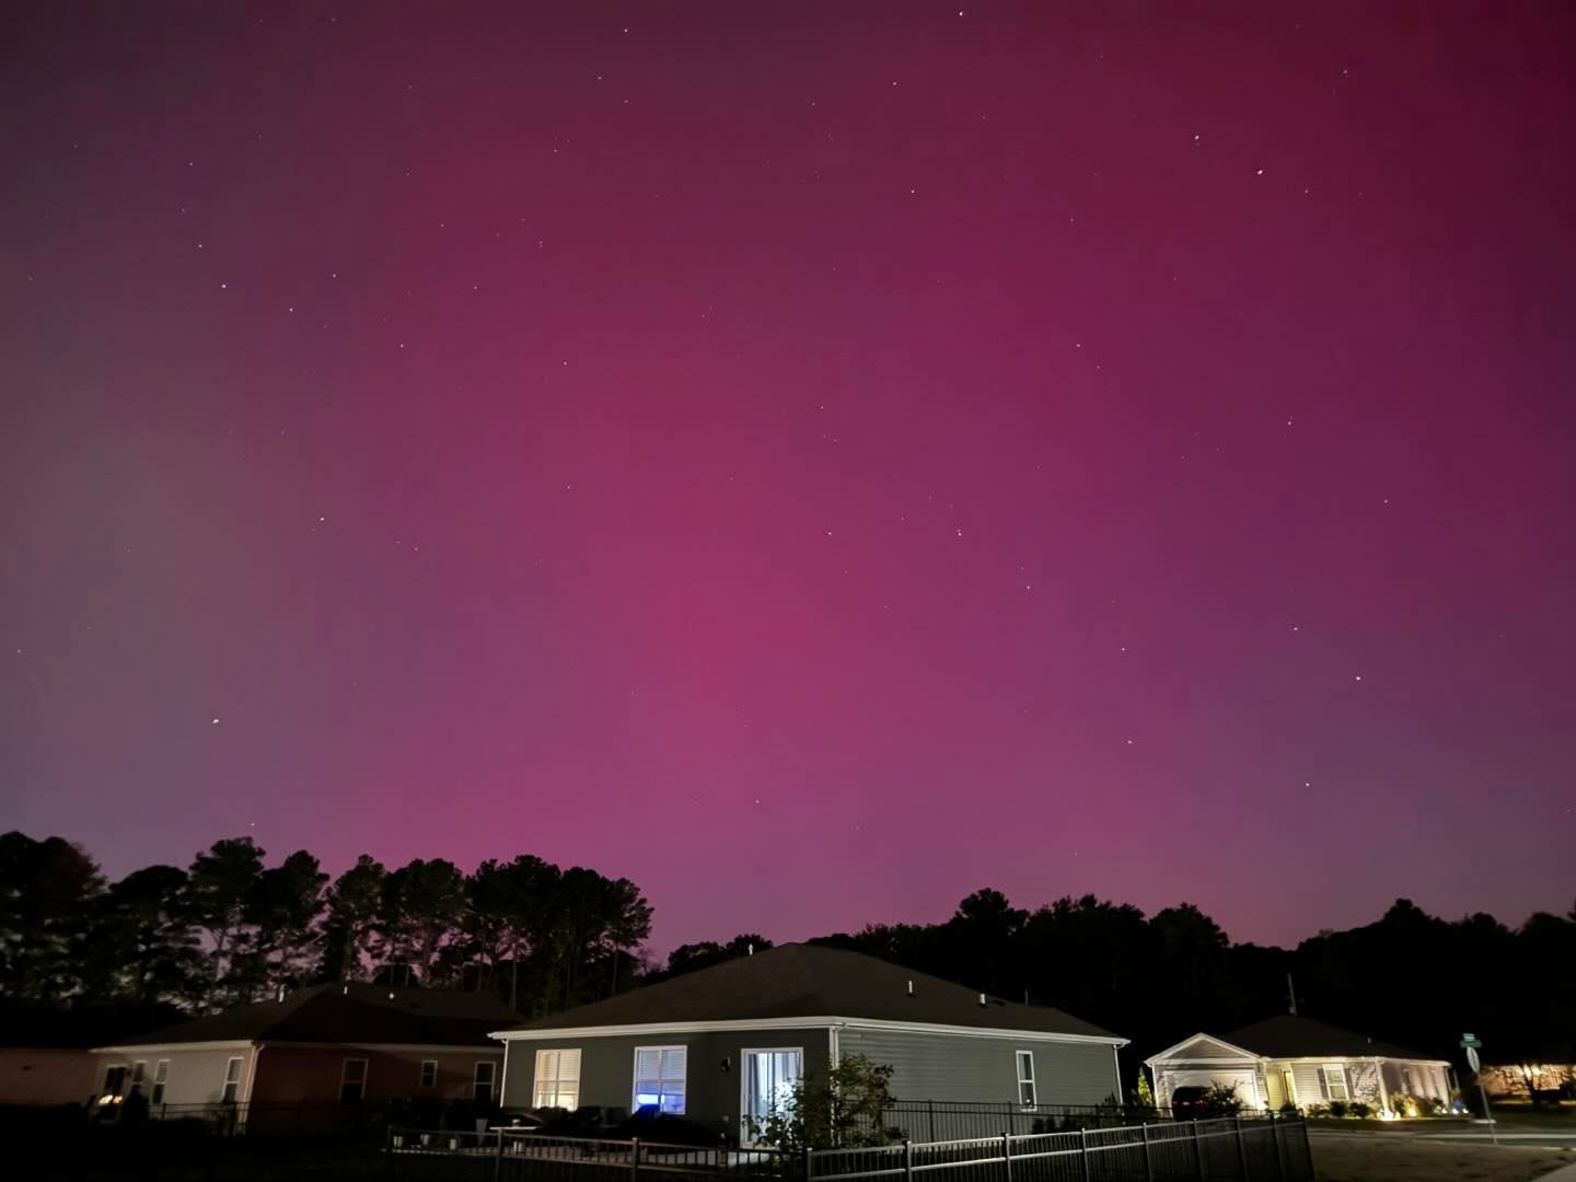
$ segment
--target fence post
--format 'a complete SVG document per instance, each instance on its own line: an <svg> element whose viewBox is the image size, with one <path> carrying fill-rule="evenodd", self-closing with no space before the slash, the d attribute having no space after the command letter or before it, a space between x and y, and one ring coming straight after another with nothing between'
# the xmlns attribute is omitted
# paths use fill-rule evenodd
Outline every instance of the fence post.
<svg viewBox="0 0 1576 1182"><path fill-rule="evenodd" d="M1003 1157L1005 1177L1005 1182L1012 1182L1011 1134L1004 1132L1002 1138Z"/></svg>
<svg viewBox="0 0 1576 1182"><path fill-rule="evenodd" d="M1233 1119L1241 1173L1241 1178L1246 1182L1249 1178L1249 1167L1240 1114L1234 1114Z"/></svg>
<svg viewBox="0 0 1576 1182"><path fill-rule="evenodd" d="M1192 1121L1192 1136L1194 1152L1196 1175L1200 1182L1204 1182L1205 1174L1202 1156L1202 1147L1198 1121L1195 1117Z"/></svg>
<svg viewBox="0 0 1576 1182"><path fill-rule="evenodd" d="M935 1125L935 1101L931 1099L927 1101L929 1141L933 1142L937 1140Z"/></svg>
<svg viewBox="0 0 1576 1182"><path fill-rule="evenodd" d="M495 1147L493 1177L495 1182L501 1178L504 1148L504 1129L500 1126L497 1130L497 1138Z"/></svg>
<svg viewBox="0 0 1576 1182"><path fill-rule="evenodd" d="M1080 1142L1080 1157L1083 1182L1090 1182L1091 1176L1091 1166L1086 1128L1079 1128Z"/></svg>
<svg viewBox="0 0 1576 1182"><path fill-rule="evenodd" d="M1154 1182L1154 1176L1150 1138L1149 1125L1145 1122L1141 1127L1145 1182Z"/></svg>
<svg viewBox="0 0 1576 1182"><path fill-rule="evenodd" d="M637 1137L631 1139L631 1176L632 1182L636 1182L639 1176L640 1160L640 1139Z"/></svg>
<svg viewBox="0 0 1576 1182"><path fill-rule="evenodd" d="M1278 1119L1272 1112L1270 1119L1272 1142L1276 1166L1276 1176L1279 1182L1285 1182L1285 1165L1282 1157L1281 1140Z"/></svg>
<svg viewBox="0 0 1576 1182"><path fill-rule="evenodd" d="M912 1182L913 1176L913 1162L912 1143L906 1136L902 1142L903 1150L903 1169L905 1182Z"/></svg>
<svg viewBox="0 0 1576 1182"><path fill-rule="evenodd" d="M801 1166L802 1182L810 1182L813 1172L813 1149L807 1146L801 1150Z"/></svg>

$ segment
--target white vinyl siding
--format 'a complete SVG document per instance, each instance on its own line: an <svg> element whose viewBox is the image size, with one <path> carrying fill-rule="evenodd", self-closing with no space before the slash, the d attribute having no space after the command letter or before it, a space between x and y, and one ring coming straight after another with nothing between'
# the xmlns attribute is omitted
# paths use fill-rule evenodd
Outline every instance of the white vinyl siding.
<svg viewBox="0 0 1576 1182"><path fill-rule="evenodd" d="M1016 1056L1018 1102L1025 1107L1031 1107L1037 1104L1037 1097L1035 1081L1033 1052L1028 1050L1017 1050Z"/></svg>
<svg viewBox="0 0 1576 1182"><path fill-rule="evenodd" d="M1332 1102L1349 1102L1352 1097L1345 1067L1339 1064L1328 1064L1319 1068L1320 1077L1324 1098Z"/></svg>
<svg viewBox="0 0 1576 1182"><path fill-rule="evenodd" d="M579 1105L581 1051L577 1049L540 1050L536 1051L532 1107L537 1108L561 1108L573 1111Z"/></svg>
<svg viewBox="0 0 1576 1182"><path fill-rule="evenodd" d="M642 1107L656 1106L661 1113L685 1114L687 1058L685 1046L654 1046L635 1048L632 1110L637 1111Z"/></svg>

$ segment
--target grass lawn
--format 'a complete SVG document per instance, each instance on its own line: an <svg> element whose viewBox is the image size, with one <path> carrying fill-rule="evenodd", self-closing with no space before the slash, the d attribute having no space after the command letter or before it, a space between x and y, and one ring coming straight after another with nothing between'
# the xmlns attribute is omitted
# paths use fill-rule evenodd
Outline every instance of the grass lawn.
<svg viewBox="0 0 1576 1182"><path fill-rule="evenodd" d="M1345 1135L1313 1131L1309 1134L1317 1182L1528 1182L1576 1159L1570 1152L1556 1149L1477 1145L1422 1140L1411 1137Z"/></svg>

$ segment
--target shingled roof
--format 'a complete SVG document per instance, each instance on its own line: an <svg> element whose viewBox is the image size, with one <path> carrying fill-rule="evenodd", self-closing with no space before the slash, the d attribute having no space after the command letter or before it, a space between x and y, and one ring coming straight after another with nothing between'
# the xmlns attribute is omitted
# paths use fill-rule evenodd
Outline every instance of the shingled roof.
<svg viewBox="0 0 1576 1182"><path fill-rule="evenodd" d="M115 1045L144 1046L227 1041L253 1041L490 1046L489 1032L518 1018L508 1007L487 994L335 983L298 990L281 1000L243 1005L213 1015L197 1018L121 1041Z"/></svg>
<svg viewBox="0 0 1576 1182"><path fill-rule="evenodd" d="M1057 1009L1020 1004L988 996L982 1005L979 993L964 986L913 971L864 954L817 945L788 944L749 955L512 1028L509 1032L706 1022L825 1017L895 1021L989 1029L1075 1035L1124 1042L1121 1038Z"/></svg>
<svg viewBox="0 0 1576 1182"><path fill-rule="evenodd" d="M1324 1056L1376 1057L1430 1061L1431 1057L1300 1016L1283 1014L1248 1025L1222 1036L1227 1043L1269 1058L1298 1058Z"/></svg>

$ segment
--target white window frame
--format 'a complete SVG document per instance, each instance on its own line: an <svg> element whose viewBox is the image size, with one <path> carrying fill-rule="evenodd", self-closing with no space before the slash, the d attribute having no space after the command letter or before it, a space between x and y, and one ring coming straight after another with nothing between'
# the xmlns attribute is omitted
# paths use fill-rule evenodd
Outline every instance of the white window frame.
<svg viewBox="0 0 1576 1182"><path fill-rule="evenodd" d="M244 1056L232 1056L227 1059L221 1087L221 1103L232 1104L238 1102L244 1073Z"/></svg>
<svg viewBox="0 0 1576 1182"><path fill-rule="evenodd" d="M128 1084L130 1073L130 1063L112 1063L106 1065L102 1085L102 1095L119 1095L123 1093ZM112 1090L110 1084L111 1077L116 1071L120 1072L117 1088Z"/></svg>
<svg viewBox="0 0 1576 1182"><path fill-rule="evenodd" d="M170 1059L161 1059L156 1061L150 1091L150 1104L155 1105L163 1104L167 1088L170 1064Z"/></svg>
<svg viewBox="0 0 1576 1182"><path fill-rule="evenodd" d="M1326 1102L1335 1102L1350 1103L1352 1098L1349 1078L1344 1064L1332 1063L1321 1065L1319 1069L1321 1084ZM1332 1079L1339 1079L1341 1095L1335 1095L1331 1083Z"/></svg>
<svg viewBox="0 0 1576 1182"><path fill-rule="evenodd" d="M489 1059L475 1061L473 1070L472 1093L472 1101L481 1102L480 1090L485 1084L482 1078L484 1067L486 1076L485 1085L488 1094L486 1103L491 1104L497 1102L498 1096L497 1082L498 1078L498 1066L496 1060Z"/></svg>
<svg viewBox="0 0 1576 1182"><path fill-rule="evenodd" d="M687 1044L663 1044L639 1046L634 1049L631 1100L631 1113L637 1111L641 1106L639 1098L642 1079L640 1072L640 1057L642 1053L655 1053L658 1057L658 1074L655 1078L658 1086L658 1111L681 1115L685 1114L687 1107ZM678 1078L679 1088L677 1092L679 1105L675 1110L662 1107L662 1096L667 1093L664 1085L671 1082L661 1075L661 1065L663 1052L679 1052L682 1057L681 1074Z"/></svg>
<svg viewBox="0 0 1576 1182"><path fill-rule="evenodd" d="M578 1109L583 1059L580 1047L563 1047L559 1048L540 1048L536 1050L533 1067L532 1108L559 1107L572 1111ZM563 1064L565 1055L573 1055L575 1065L572 1104L563 1104L564 1086ZM555 1060L556 1069L552 1078L550 1090L552 1103L544 1103L543 1071L544 1055L558 1056Z"/></svg>
<svg viewBox="0 0 1576 1182"><path fill-rule="evenodd" d="M418 1086L423 1089L430 1089L435 1087L437 1083L438 1067L438 1060L421 1060L420 1065Z"/></svg>
<svg viewBox="0 0 1576 1182"><path fill-rule="evenodd" d="M367 1095L367 1086L369 1075L369 1060L364 1057L346 1057L342 1062L338 1103L343 1104L364 1102ZM351 1064L361 1064L359 1080L354 1081L359 1088L359 1093L355 1100L346 1100L345 1095L345 1088L351 1081L349 1077Z"/></svg>
<svg viewBox="0 0 1576 1182"><path fill-rule="evenodd" d="M1032 1050L1019 1049L1014 1052L1017 1080L1017 1101L1020 1107L1032 1108L1037 1106L1037 1086L1035 1078L1034 1058Z"/></svg>

